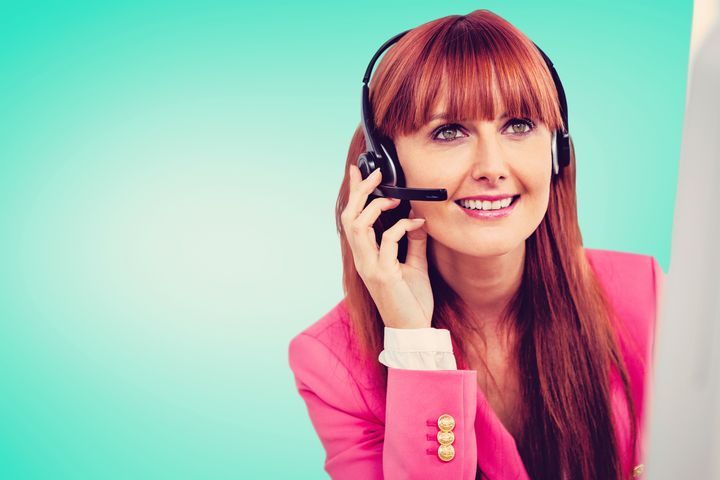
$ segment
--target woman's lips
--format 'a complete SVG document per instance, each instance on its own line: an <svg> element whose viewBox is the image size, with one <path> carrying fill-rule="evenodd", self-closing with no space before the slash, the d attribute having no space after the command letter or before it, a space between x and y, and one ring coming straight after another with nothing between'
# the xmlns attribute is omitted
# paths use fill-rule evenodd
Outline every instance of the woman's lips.
<svg viewBox="0 0 720 480"><path fill-rule="evenodd" d="M482 219L499 219L507 216L514 210L515 206L520 199L520 195L517 195L507 207L495 210L482 210L468 209L463 207L457 203L456 204L464 213L473 218Z"/></svg>

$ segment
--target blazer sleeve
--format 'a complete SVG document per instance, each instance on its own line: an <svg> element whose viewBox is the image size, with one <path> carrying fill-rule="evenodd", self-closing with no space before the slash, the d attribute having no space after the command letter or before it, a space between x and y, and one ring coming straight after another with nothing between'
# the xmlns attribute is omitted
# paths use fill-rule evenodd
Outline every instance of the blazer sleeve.
<svg viewBox="0 0 720 480"><path fill-rule="evenodd" d="M359 386L351 372L329 348L317 338L302 332L289 343L289 361L299 393L306 404L311 422L326 452L325 471L334 479L383 479L392 480L426 478L474 479L477 467L477 447L474 429L477 395L476 371L467 370L410 370L389 368L386 396L386 414L384 423L371 412ZM441 438L447 445L449 436L454 437L448 447L442 449L444 460L437 454L441 443L438 439L440 417L451 422L443 422L443 429L453 433Z"/></svg>

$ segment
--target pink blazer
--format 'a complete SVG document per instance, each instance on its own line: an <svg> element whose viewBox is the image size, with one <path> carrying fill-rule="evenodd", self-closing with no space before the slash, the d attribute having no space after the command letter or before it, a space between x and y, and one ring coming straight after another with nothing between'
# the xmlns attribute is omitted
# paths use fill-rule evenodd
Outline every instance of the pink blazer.
<svg viewBox="0 0 720 480"><path fill-rule="evenodd" d="M486 480L529 479L513 438L497 417L477 385L476 370L412 370L389 368L387 386L358 361L345 307L342 299L333 309L292 339L289 345L289 361L300 394L306 404L311 421L326 452L324 468L332 479L475 479L479 464ZM586 255L611 301L618 321L624 326L621 344L631 379L639 420L639 438L644 440L644 427L651 381L651 370L657 307L663 273L656 260L652 256L586 248ZM630 452L630 430L628 412L619 377L616 371L612 381L613 411L624 465L634 467L633 478L644 478L642 463L645 456L645 442L640 440L636 452ZM454 457L447 462L438 457L438 417L449 413L454 419ZM627 354L629 348L638 349L645 361L631 361Z"/></svg>

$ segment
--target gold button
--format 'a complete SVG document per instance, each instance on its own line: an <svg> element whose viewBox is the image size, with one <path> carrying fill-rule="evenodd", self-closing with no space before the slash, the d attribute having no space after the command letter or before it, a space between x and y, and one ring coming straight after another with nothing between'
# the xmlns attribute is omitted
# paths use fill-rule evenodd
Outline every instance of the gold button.
<svg viewBox="0 0 720 480"><path fill-rule="evenodd" d="M639 464L634 467L632 473L633 477L638 477L643 473L644 469L644 464Z"/></svg>
<svg viewBox="0 0 720 480"><path fill-rule="evenodd" d="M455 420L451 415L447 414L442 414L438 419L438 426L441 431L448 432L454 428L455 424Z"/></svg>
<svg viewBox="0 0 720 480"><path fill-rule="evenodd" d="M451 445L440 445L438 449L438 456L441 460L446 462L452 460L455 455L454 447Z"/></svg>
<svg viewBox="0 0 720 480"><path fill-rule="evenodd" d="M437 434L437 438L438 442L442 445L448 445L453 443L454 439L454 433L451 431L439 431Z"/></svg>

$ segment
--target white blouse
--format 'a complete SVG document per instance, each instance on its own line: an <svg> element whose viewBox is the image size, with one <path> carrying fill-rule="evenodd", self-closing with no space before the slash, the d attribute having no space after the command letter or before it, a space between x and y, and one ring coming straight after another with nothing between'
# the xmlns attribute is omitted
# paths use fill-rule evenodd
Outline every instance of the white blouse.
<svg viewBox="0 0 720 480"><path fill-rule="evenodd" d="M449 329L427 328L415 328L409 329L384 327L384 350L380 352L378 359L381 363L389 367L416 370L456 370L457 366L453 351Z"/></svg>

